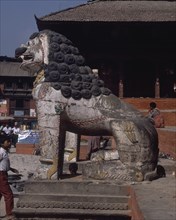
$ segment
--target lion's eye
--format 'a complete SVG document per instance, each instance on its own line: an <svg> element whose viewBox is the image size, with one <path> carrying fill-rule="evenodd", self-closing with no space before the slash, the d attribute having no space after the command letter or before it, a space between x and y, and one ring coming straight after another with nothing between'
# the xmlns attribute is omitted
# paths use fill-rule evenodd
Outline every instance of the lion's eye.
<svg viewBox="0 0 176 220"><path fill-rule="evenodd" d="M35 40L32 40L28 41L28 46L32 46L35 45Z"/></svg>

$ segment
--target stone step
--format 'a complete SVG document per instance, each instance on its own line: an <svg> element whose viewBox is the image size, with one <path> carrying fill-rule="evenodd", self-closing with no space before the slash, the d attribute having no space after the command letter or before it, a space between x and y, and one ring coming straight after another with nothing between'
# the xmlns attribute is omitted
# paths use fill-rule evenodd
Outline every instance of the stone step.
<svg viewBox="0 0 176 220"><path fill-rule="evenodd" d="M21 220L28 219L69 219L80 220L78 219L92 220L90 219L98 220L102 219L107 220L111 219L114 220L130 220L129 199L129 186L125 185L119 185L113 181L112 183L101 181L73 181L65 180L53 181L55 180L49 181L42 180L40 181L33 180L31 181L27 181L25 185L25 190L23 194L19 195L19 199L15 208L14 213L17 219Z"/></svg>
<svg viewBox="0 0 176 220"><path fill-rule="evenodd" d="M77 220L83 219L84 220L131 220L131 212L127 210L108 210L108 208L104 210L80 209L57 209L49 208L45 209L41 208L25 208L27 209L14 210L15 215L18 220L45 220L45 219L50 220Z"/></svg>
<svg viewBox="0 0 176 220"><path fill-rule="evenodd" d="M30 193L41 194L41 192L45 192L45 194L49 194L47 193L54 194L78 194L78 193L82 195L108 195L115 196L113 195L124 196L128 196L129 194L128 189L128 185L119 185L115 182L109 183L110 182L100 181L92 181L92 180L77 182L79 181L59 180L60 181L54 180L50 181L46 180L39 181L35 180L30 180L25 183L25 193Z"/></svg>
<svg viewBox="0 0 176 220"><path fill-rule="evenodd" d="M111 203L111 204L115 203L119 203L119 204L123 203L128 203L128 196L123 196L113 195L115 196L109 195L97 195L71 194L48 194L44 193L38 194L31 194L33 193L27 194L21 194L20 197L21 202L25 204L30 203L30 201L33 201L42 203L46 203L49 201L63 203L67 203L69 200L69 203L101 203L99 204L107 203Z"/></svg>
<svg viewBox="0 0 176 220"><path fill-rule="evenodd" d="M176 110L162 110L160 111L164 118L165 127L166 126L175 126L176 124ZM146 112L147 113L143 115L145 115L148 113Z"/></svg>

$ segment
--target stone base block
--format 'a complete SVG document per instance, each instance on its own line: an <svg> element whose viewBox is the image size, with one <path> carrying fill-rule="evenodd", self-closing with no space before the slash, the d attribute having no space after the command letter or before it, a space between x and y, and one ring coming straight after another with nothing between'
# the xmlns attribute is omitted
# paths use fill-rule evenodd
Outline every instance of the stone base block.
<svg viewBox="0 0 176 220"><path fill-rule="evenodd" d="M129 186L125 185L117 185L116 183L92 181L72 181L67 180L53 181L30 181L26 182L25 189L25 193L20 195L20 196L15 209L14 210L15 217L19 220L27 220L50 219L54 220L57 219L71 219L78 220L83 219L88 220L98 220L102 219L107 220L129 220L131 219L129 207L128 203L129 199Z"/></svg>
<svg viewBox="0 0 176 220"><path fill-rule="evenodd" d="M101 160L102 161L92 161L88 162L83 165L82 166L82 174L84 179L106 180L112 180L116 181L120 183L122 182L126 182L137 181L136 178L136 173L135 169L129 168L123 164L122 164L120 160L109 161L105 161Z"/></svg>

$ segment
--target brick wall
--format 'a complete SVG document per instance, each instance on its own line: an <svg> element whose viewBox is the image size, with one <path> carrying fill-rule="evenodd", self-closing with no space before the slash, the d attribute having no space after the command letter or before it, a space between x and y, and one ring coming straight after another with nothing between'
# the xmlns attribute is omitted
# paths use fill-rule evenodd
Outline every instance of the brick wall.
<svg viewBox="0 0 176 220"><path fill-rule="evenodd" d="M172 98L165 98L167 99L162 98L158 99L144 98L124 98L123 101L124 101L131 104L136 108L146 115L149 109L149 103L153 101L157 104L157 106L160 110L164 117L165 121L165 126L176 126L176 99Z"/></svg>
<svg viewBox="0 0 176 220"><path fill-rule="evenodd" d="M163 152L170 155L175 159L176 159L176 130L169 129L171 130L163 129L159 128L158 130L157 128L159 139L159 146L160 152Z"/></svg>
<svg viewBox="0 0 176 220"><path fill-rule="evenodd" d="M28 154L32 155L34 153L35 145L33 144L29 144L17 143L16 146L16 153L19 154Z"/></svg>
<svg viewBox="0 0 176 220"><path fill-rule="evenodd" d="M122 100L128 103L133 104L136 108L142 110L140 109L144 109L148 110L149 108L149 106L150 102L154 102L156 103L158 108L162 110L166 110L167 109L172 110L170 109L174 110L175 109L176 111L176 99L174 98L157 98L159 99L151 98L123 98Z"/></svg>

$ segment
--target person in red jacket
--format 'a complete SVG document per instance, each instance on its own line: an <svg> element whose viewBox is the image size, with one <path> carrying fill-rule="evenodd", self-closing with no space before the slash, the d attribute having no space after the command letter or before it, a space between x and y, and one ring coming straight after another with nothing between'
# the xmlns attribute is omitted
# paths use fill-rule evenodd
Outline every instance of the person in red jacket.
<svg viewBox="0 0 176 220"><path fill-rule="evenodd" d="M164 121L163 115L162 115L160 111L157 107L156 103L155 102L151 102L150 104L150 108L147 116L149 118L156 128L163 128L165 126Z"/></svg>

